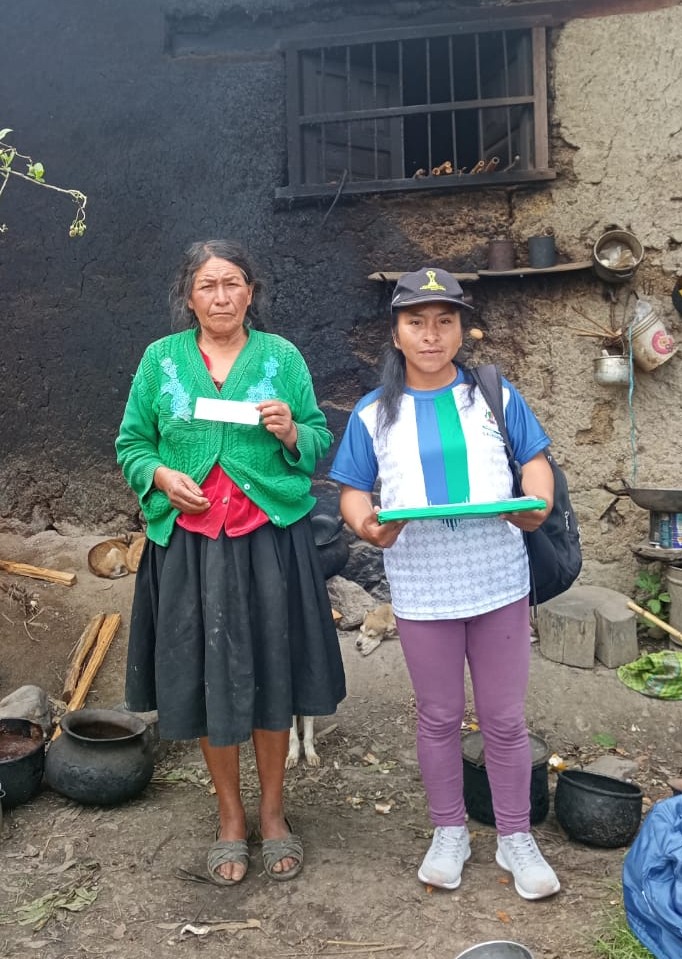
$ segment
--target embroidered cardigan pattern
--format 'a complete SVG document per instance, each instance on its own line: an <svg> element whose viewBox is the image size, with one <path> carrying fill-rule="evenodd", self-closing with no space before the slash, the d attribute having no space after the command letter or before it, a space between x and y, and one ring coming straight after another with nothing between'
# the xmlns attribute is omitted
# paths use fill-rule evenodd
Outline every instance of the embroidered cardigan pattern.
<svg viewBox="0 0 682 959"><path fill-rule="evenodd" d="M300 352L290 342L276 335L250 329L248 339L218 394L198 348L196 330L187 330L153 342L145 351L134 377L116 443L117 460L129 485L136 494L147 523L147 536L160 545L168 545L178 511L153 483L154 471L162 465L186 473L201 485L217 462L276 526L287 527L309 513L316 501L311 492L311 479L317 463L334 440L316 400L310 373ZM217 397L225 399L257 402L272 397L289 403L298 433L296 458L265 427L194 419L192 414L197 397Z"/></svg>

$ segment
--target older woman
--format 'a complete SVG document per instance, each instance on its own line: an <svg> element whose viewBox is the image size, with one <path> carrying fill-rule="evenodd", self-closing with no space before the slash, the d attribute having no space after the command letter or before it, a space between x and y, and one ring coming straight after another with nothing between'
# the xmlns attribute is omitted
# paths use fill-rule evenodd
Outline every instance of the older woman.
<svg viewBox="0 0 682 959"><path fill-rule="evenodd" d="M541 854L529 829L531 758L524 709L529 667L528 563L521 531L537 529L552 508L553 476L543 451L550 441L516 388L504 380L505 422L521 472L524 494L546 501L546 508L492 518L396 520L380 525L370 497L378 479L384 508L505 500L512 495L512 478L498 425L467 369L455 360L464 340L463 318L469 307L455 278L443 270L425 268L400 277L392 299L391 336L380 388L360 401L353 412L330 474L342 484L340 512L358 536L385 550L384 557L401 644L416 695L418 756L434 829L433 841L417 873L423 883L455 890L471 852L464 800L460 731L465 709L465 662L469 666L491 788L498 835L496 862L513 875L516 890L525 899L540 899L558 892L559 880Z"/></svg>
<svg viewBox="0 0 682 959"><path fill-rule="evenodd" d="M187 251L170 295L175 332L149 345L135 374L116 444L118 460L146 518L148 542L138 571L131 620L126 687L126 706L135 711L158 709L160 736L178 741L198 738L218 799L219 825L208 855L208 872L219 885L242 881L249 863L246 816L241 796L239 744L253 738L260 785L259 824L265 870L273 879L290 880L300 871L304 857L300 838L292 833L283 809L283 783L292 715L330 715L345 695L344 675L337 636L311 530L311 475L333 440L315 397L309 371L298 349L281 337L252 329L250 319L260 287L245 253L233 242L214 240L193 244Z"/></svg>

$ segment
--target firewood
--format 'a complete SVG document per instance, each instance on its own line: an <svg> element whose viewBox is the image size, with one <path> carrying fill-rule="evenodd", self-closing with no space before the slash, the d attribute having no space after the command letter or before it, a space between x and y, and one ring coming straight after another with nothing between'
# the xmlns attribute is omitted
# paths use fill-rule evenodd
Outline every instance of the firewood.
<svg viewBox="0 0 682 959"><path fill-rule="evenodd" d="M99 613L92 618L81 635L71 658L68 672L64 684L62 698L65 703L69 703L76 688L83 664L96 640L105 618L105 613Z"/></svg>
<svg viewBox="0 0 682 959"><path fill-rule="evenodd" d="M32 578L41 579L67 586L71 586L75 583L77 578L75 573L66 573L51 569L10 561L0 560L0 569L15 575L22 575Z"/></svg>
<svg viewBox="0 0 682 959"><path fill-rule="evenodd" d="M121 617L118 612L106 615L99 632L95 646L67 707L67 712L73 711L82 708L95 676L104 659L121 623ZM52 739L56 739L60 734L61 730L58 725L53 734Z"/></svg>

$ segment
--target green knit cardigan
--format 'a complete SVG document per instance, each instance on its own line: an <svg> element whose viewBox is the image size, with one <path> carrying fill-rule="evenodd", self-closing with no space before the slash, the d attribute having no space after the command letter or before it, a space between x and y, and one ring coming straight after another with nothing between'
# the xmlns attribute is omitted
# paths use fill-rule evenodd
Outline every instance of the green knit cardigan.
<svg viewBox="0 0 682 959"><path fill-rule="evenodd" d="M154 471L161 465L184 472L201 485L217 463L276 526L287 527L308 513L316 501L310 492L312 476L317 463L334 440L316 400L309 370L298 349L281 337L252 329L219 394L197 346L197 331L193 329L162 338L147 347L134 377L116 443L117 458L127 482L136 494L146 520L148 537L158 545L167 546L179 511L172 507L167 496L153 485ZM257 402L274 397L289 404L298 432L297 457L261 425L257 426L193 419L196 398L205 397Z"/></svg>

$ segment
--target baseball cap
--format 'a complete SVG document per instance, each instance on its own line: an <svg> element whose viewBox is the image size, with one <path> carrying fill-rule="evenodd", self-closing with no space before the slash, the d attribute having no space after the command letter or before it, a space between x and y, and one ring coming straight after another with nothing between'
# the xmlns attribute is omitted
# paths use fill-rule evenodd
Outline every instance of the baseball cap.
<svg viewBox="0 0 682 959"><path fill-rule="evenodd" d="M403 273L396 284L391 302L391 311L394 312L405 307L427 302L442 301L455 304L466 309L473 309L470 303L465 302L462 288L454 276L445 270L433 268L423 268L415 272Z"/></svg>

